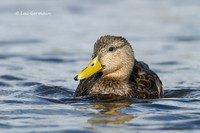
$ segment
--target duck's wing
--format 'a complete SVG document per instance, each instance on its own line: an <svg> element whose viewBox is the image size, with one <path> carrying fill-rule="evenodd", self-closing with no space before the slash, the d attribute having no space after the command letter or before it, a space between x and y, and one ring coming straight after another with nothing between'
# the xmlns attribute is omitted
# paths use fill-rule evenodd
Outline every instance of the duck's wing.
<svg viewBox="0 0 200 133"><path fill-rule="evenodd" d="M134 85L138 87L133 87L138 89L133 91L138 94L138 98L143 98L141 99L147 98L145 99L155 98L159 98L163 97L164 93L163 92L162 82L161 81L155 72L152 71L147 64L141 61L135 61L135 64L129 81Z"/></svg>

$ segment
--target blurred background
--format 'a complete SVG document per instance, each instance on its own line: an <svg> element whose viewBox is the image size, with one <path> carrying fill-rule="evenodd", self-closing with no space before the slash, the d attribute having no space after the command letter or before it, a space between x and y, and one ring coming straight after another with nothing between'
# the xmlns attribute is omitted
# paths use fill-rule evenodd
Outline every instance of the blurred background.
<svg viewBox="0 0 200 133"><path fill-rule="evenodd" d="M117 0L41 0L5 0L0 2L0 88L0 102L1 106L0 113L1 117L0 124L0 130L5 131L34 132L63 131L85 131L89 132L108 131L124 132L132 131L134 126L139 131L167 129L169 128L174 129L199 129L199 119L200 104L195 101L199 101L200 95L200 51L200 0L170 0L166 1L152 0L127 0L123 1ZM87 108L93 104L79 100L78 104L66 104L66 98L71 99L78 83L73 80L73 77L89 63L95 41L102 35L113 35L125 37L131 44L135 52L136 59L144 61L158 74L162 81L165 91L166 100L159 100L155 102L163 107L160 113L160 107L150 106L147 107L142 104L122 106L122 109L116 109L130 119L126 120L127 125L117 126L117 131L115 126L102 126L92 125L89 117L96 115L105 116L100 111L108 106ZM160 118L155 115L153 123L149 118L150 111L155 112L156 109L160 115L167 111L169 112L160 124ZM174 122L179 124L170 123L181 109L182 113ZM58 100L65 105L56 104L54 100ZM138 121L133 121L133 115L137 117ZM169 107L174 107L172 112L168 111ZM185 103L189 99L190 105ZM74 117L79 117L79 120L75 120ZM173 98L172 102L167 98ZM171 119L166 122L166 118ZM103 118L94 118L98 120Z"/></svg>

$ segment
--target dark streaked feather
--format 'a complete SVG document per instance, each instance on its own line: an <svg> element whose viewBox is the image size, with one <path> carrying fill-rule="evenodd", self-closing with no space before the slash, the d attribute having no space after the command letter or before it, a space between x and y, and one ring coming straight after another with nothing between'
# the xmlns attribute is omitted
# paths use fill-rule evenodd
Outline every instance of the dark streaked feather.
<svg viewBox="0 0 200 133"><path fill-rule="evenodd" d="M149 66L145 63L141 61L140 62L136 61L135 62L135 63L131 76L129 80L129 82L131 85L134 81L137 86L137 91L142 97L139 98L145 99L145 98L149 99L154 98L159 98L163 97L163 92L162 83L160 79L159 78L156 73L149 69Z"/></svg>

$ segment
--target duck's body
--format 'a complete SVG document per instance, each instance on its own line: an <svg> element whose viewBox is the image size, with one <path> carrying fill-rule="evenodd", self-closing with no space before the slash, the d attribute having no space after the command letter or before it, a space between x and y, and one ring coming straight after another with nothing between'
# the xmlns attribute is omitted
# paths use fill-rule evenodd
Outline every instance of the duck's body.
<svg viewBox="0 0 200 133"><path fill-rule="evenodd" d="M88 67L78 74L75 78L76 79L80 78L77 76L82 76L82 73L85 73L86 77L82 78L75 92L75 96L96 95L122 96L127 97L133 97L141 99L159 98L163 97L163 91L162 84L158 76L153 71L149 69L148 65L143 62L138 62L134 57L132 49L130 45L124 38L112 36L102 36L95 44L94 51L91 62ZM98 67L99 66L94 63L99 62L102 67L92 74L87 74L91 71L86 70L88 69L93 69L93 66ZM98 60L94 61L98 56ZM114 47L115 51L112 51ZM91 66L92 68L87 68Z"/></svg>

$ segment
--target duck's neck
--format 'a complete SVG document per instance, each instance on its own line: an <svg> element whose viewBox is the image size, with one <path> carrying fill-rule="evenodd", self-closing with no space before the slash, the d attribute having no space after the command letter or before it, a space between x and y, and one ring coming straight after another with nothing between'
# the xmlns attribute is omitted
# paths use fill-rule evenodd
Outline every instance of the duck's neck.
<svg viewBox="0 0 200 133"><path fill-rule="evenodd" d="M120 68L114 71L109 73L103 74L103 78L113 79L121 81L128 81L130 77L131 73L133 69L134 63L134 61L129 61L131 62L124 62L123 66Z"/></svg>

